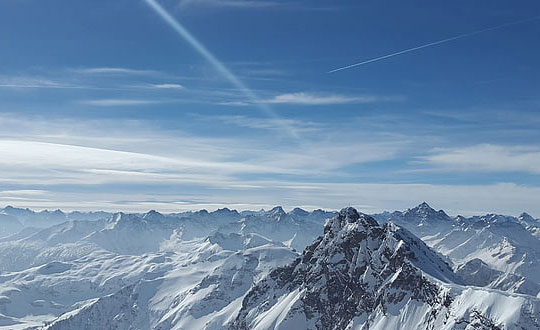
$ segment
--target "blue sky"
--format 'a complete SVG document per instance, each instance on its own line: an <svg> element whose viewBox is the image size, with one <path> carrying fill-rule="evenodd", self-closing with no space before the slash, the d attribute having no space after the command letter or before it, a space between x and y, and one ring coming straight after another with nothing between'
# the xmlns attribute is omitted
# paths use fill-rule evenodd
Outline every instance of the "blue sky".
<svg viewBox="0 0 540 330"><path fill-rule="evenodd" d="M534 19L330 74L330 70L454 36L539 16L539 2L471 1L337 1L161 0L157 3L210 53L205 55L177 31L144 0L92 1L2 0L0 8L0 204L39 208L175 211L226 206L245 210L274 206L336 209L350 204L366 212L410 207L424 201L455 214L475 214L489 211L510 214L526 211L540 218L540 19Z"/></svg>

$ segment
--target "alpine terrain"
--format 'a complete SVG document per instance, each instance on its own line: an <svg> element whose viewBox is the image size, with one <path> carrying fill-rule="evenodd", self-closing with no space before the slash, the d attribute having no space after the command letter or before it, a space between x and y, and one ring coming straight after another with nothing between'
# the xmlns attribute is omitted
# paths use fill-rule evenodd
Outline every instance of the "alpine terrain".
<svg viewBox="0 0 540 330"><path fill-rule="evenodd" d="M0 329L7 329L316 329L540 329L540 282L534 275L539 263L540 221L529 216L514 217L495 215L467 218L450 216L423 203L412 209L368 216L349 207L337 212L318 210L310 212L297 208L287 212L279 206L269 210L239 212L227 209L167 214L152 211L143 214L34 211L9 207L0 210L0 219L10 224L0 237Z"/></svg>

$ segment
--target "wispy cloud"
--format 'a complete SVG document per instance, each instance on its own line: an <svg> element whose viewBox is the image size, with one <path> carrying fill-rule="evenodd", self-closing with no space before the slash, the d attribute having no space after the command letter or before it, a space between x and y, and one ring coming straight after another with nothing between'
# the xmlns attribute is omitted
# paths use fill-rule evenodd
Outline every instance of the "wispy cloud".
<svg viewBox="0 0 540 330"><path fill-rule="evenodd" d="M151 84L150 86L151 88L162 89L184 89L184 86L179 84L173 83L163 83L161 84Z"/></svg>
<svg viewBox="0 0 540 330"><path fill-rule="evenodd" d="M229 106L238 106L242 107L251 105L252 104L247 102L241 101L225 101L223 102L219 102L215 103L218 105Z"/></svg>
<svg viewBox="0 0 540 330"><path fill-rule="evenodd" d="M142 123L113 120L75 121L38 118L17 119L0 117L0 121L9 127L0 133L0 181L15 184L57 184L66 183L83 185L100 183L104 184L120 182L164 184L188 182L202 186L220 185L225 179L234 181L243 176L255 174L268 175L292 175L297 177L318 176L357 163L363 163L395 158L403 148L402 141L376 141L358 138L348 139L355 134L316 134L317 130L324 128L316 123L285 119L295 129L315 135L314 144L296 145L287 140L283 144L276 140L270 148L267 139L274 133L252 135L235 138L212 138L192 135L178 131L170 132ZM214 119L221 122L227 121L234 125L272 131L276 131L283 122L240 116L225 116Z"/></svg>
<svg viewBox="0 0 540 330"><path fill-rule="evenodd" d="M90 88L92 87L78 85L54 80L40 77L27 77L21 76L7 77L3 76L5 77L0 77L0 88L24 88L37 89L41 88L50 89L83 89Z"/></svg>
<svg viewBox="0 0 540 330"><path fill-rule="evenodd" d="M432 154L419 158L424 162L428 164L442 169L463 171L480 172L522 172L536 174L540 174L540 148L528 146L511 146L484 144L458 148L438 149L434 150Z"/></svg>
<svg viewBox="0 0 540 330"><path fill-rule="evenodd" d="M313 105L322 105L345 104L352 104L373 103L390 100L390 98L385 98L374 96L351 96L335 94L318 94L302 92L292 93L281 94L269 99L260 101L264 103L279 104Z"/></svg>
<svg viewBox="0 0 540 330"><path fill-rule="evenodd" d="M290 119L282 118L269 118L251 117L239 115L204 116L204 117L195 115L195 117L203 120L218 121L224 123L247 128L280 131L285 124L299 133L302 132L313 132L319 130L324 126L323 124L305 120Z"/></svg>
<svg viewBox="0 0 540 330"><path fill-rule="evenodd" d="M388 139L358 133L345 127L336 132L314 123L288 119L291 126L298 126L312 136L311 144L293 146L289 144L268 143L267 138L273 133L237 138L205 138L176 131L172 133L145 122L108 120L70 121L66 119L0 117L4 129L0 134L0 181L5 190L0 193L0 203L39 208L98 209L133 211L144 211L151 208L167 211L177 211L181 209L215 208L224 206L255 209L282 203L285 207L302 206L309 208L340 208L347 204L360 206L364 212L406 208L425 200L452 213L501 212L519 213L524 210L540 214L540 208L531 208L531 205L540 205L540 188L513 184L459 185L406 184L392 183L365 183L333 182L342 170L355 164L397 159L407 146L404 138L398 136ZM538 167L538 150L524 147L500 148L493 149L488 145L466 151L466 158L478 159L491 154L504 154L507 158L518 157L521 165L529 160L530 166L513 166L531 171ZM234 125L272 131L276 123L263 119L244 116L223 116L215 120L227 121ZM172 185L189 188L180 193L164 188ZM71 185L69 193L55 187L63 185ZM115 191L106 188L119 183L123 184ZM446 153L462 154L453 149L447 149ZM508 159L490 159L490 164ZM470 166L478 166L480 160L474 160ZM316 178L326 178L321 182Z"/></svg>
<svg viewBox="0 0 540 330"><path fill-rule="evenodd" d="M153 104L164 103L164 101L157 100L135 99L98 99L94 100L85 100L80 102L80 103L88 105L103 107L124 106L133 106L146 105Z"/></svg>
<svg viewBox="0 0 540 330"><path fill-rule="evenodd" d="M150 75L153 76L162 74L161 72L153 70L145 70L128 68L120 67L96 67L92 68L82 68L74 69L72 70L79 73L88 74L93 74L114 75L112 74L121 75L137 75L146 76Z"/></svg>
<svg viewBox="0 0 540 330"><path fill-rule="evenodd" d="M479 185L457 185L370 183L336 183L318 182L302 183L287 181L272 181L236 181L232 182L220 181L217 186L195 192L148 192L143 189L131 189L120 192L105 191L91 192L69 192L49 190L34 196L27 194L0 194L0 204L8 204L23 207L76 210L96 210L144 212L154 208L162 212L177 212L182 210L213 209L224 207L236 208L241 210L267 208L280 204L287 209L299 206L308 209L324 208L329 209L339 209L348 205L356 207L362 212L371 213L387 210L406 209L425 201L437 209L443 209L450 214L475 215L493 212L497 213L517 215L525 210L534 216L540 216L540 188L506 183Z"/></svg>

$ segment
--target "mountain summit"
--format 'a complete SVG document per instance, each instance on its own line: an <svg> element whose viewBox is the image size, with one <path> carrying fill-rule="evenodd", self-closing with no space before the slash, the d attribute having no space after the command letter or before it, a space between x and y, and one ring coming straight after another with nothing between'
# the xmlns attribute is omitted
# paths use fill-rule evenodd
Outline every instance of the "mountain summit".
<svg viewBox="0 0 540 330"><path fill-rule="evenodd" d="M482 303L489 310L493 297L486 301L464 299L460 288L462 281L441 258L421 241L409 232L392 223L381 226L370 216L359 213L354 208L345 208L325 225L324 234L304 250L303 255L289 265L276 269L249 291L244 299L240 313L231 325L232 329L401 329L462 329L459 324L473 324L480 329L498 329L497 324L506 322L499 315L494 315L500 319L493 319L490 313L480 311ZM473 291L466 293L472 297L477 293Z"/></svg>

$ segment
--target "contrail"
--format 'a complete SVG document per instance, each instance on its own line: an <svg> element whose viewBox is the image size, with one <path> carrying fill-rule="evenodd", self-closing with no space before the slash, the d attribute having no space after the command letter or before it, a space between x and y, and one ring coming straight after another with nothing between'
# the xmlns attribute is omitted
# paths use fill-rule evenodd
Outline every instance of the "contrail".
<svg viewBox="0 0 540 330"><path fill-rule="evenodd" d="M479 34L486 32L503 28L509 26L523 23L540 19L540 15L535 17L521 20L507 23L500 25L483 29L468 33L462 34L448 38L407 49L386 55L374 58L350 65L342 67L332 70L326 73L332 73L363 65L370 63L375 62L396 56L414 51L433 46L441 44L455 40L473 36Z"/></svg>
<svg viewBox="0 0 540 330"><path fill-rule="evenodd" d="M256 94L250 89L237 77L217 58L182 25L172 16L158 3L154 0L144 0L160 17L184 39L204 58L233 85L243 93L250 101L261 109L265 114L274 119L279 119L279 116L269 107L260 101ZM295 130L281 121L283 130L285 130L291 137L298 138Z"/></svg>

